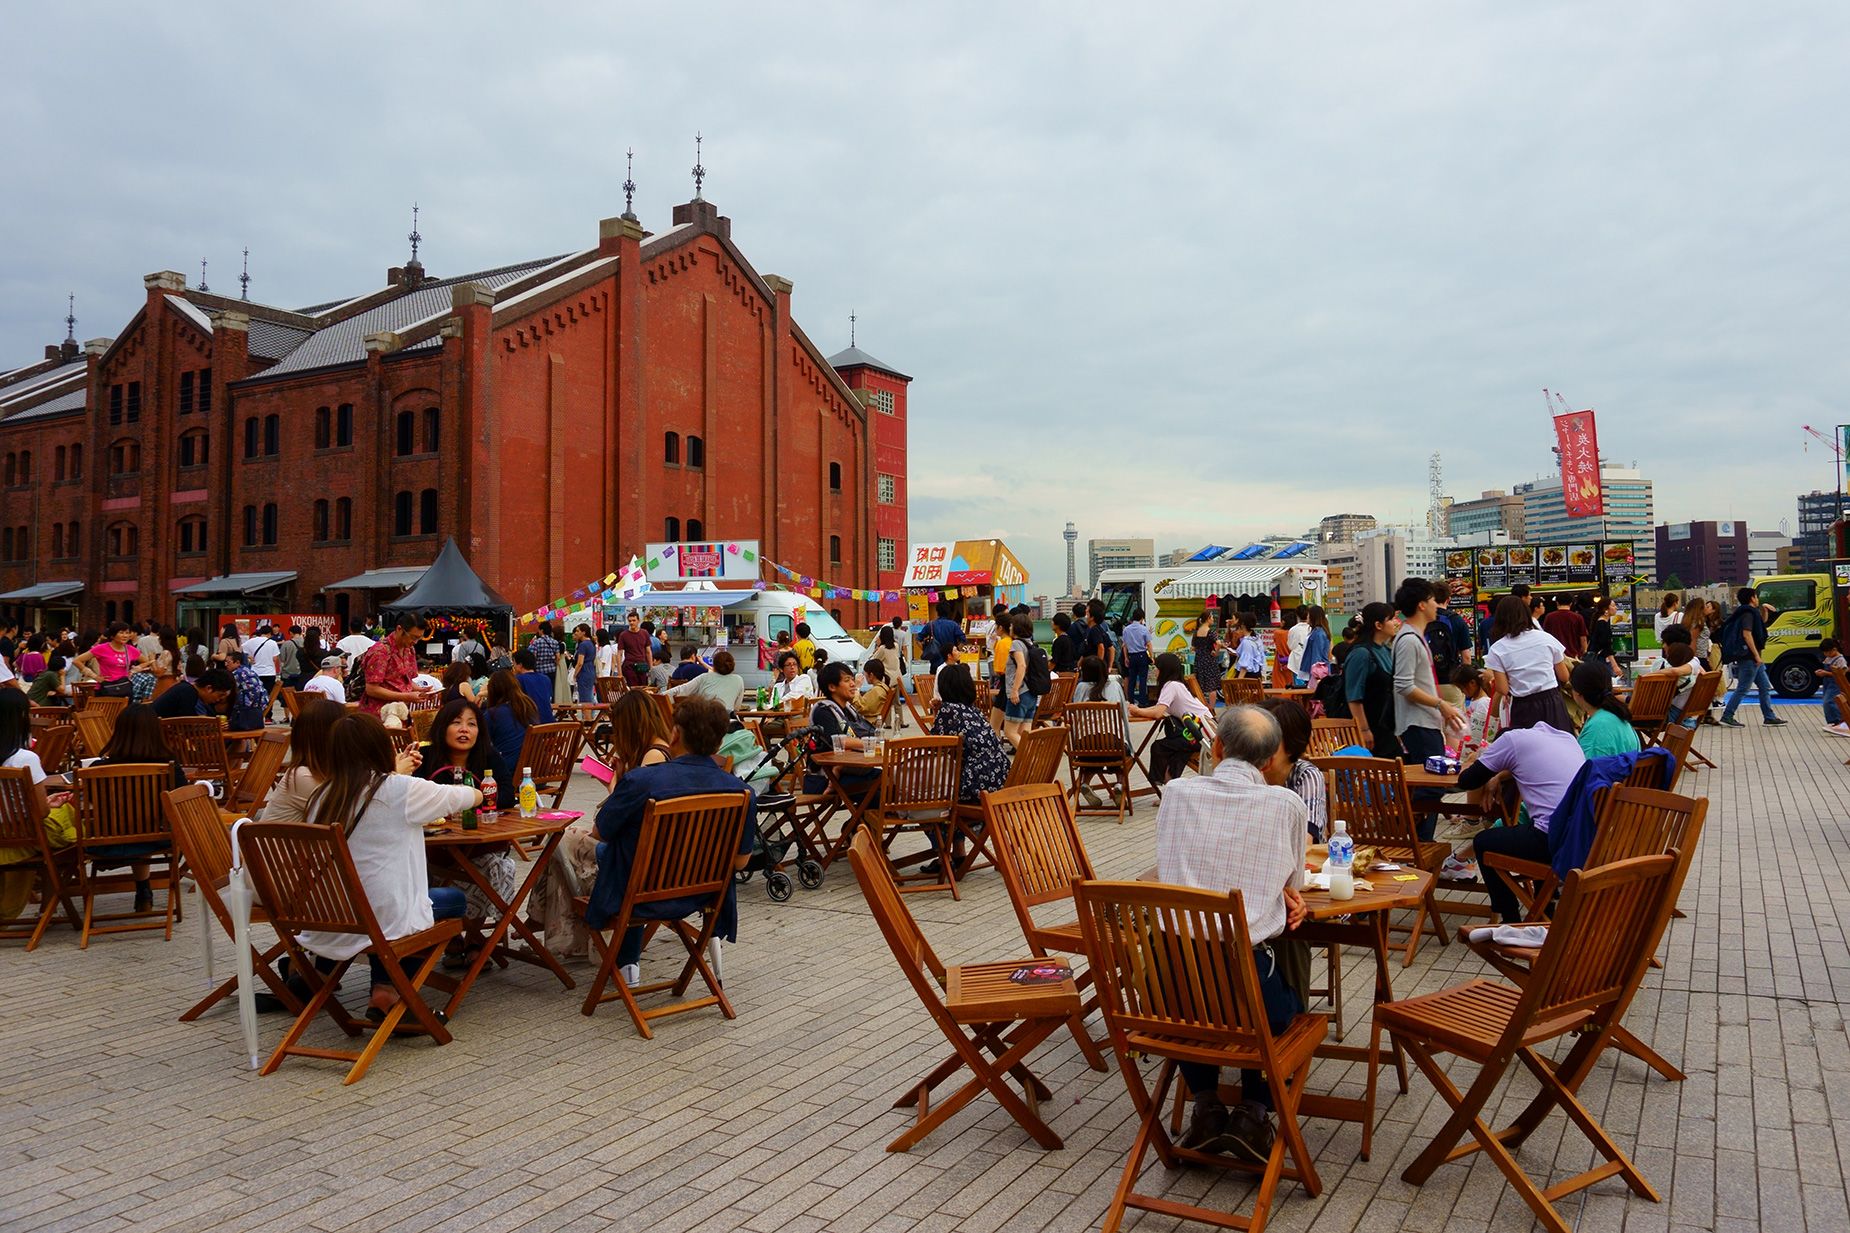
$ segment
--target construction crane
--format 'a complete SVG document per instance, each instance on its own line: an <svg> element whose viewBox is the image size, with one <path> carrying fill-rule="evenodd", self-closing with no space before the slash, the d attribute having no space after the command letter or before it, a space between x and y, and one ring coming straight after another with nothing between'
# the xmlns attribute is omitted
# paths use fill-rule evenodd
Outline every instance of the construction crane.
<svg viewBox="0 0 1850 1233"><path fill-rule="evenodd" d="M1810 425L1802 425L1803 431L1824 444L1831 451L1833 456L1841 463L1844 459L1844 448L1834 437ZM1809 451L1809 442L1805 442L1802 447L1805 453Z"/></svg>

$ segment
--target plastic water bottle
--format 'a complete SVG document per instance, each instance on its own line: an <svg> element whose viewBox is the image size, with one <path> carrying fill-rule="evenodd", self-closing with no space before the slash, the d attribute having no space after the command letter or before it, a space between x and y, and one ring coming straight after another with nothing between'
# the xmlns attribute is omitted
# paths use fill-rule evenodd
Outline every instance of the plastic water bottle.
<svg viewBox="0 0 1850 1233"><path fill-rule="evenodd" d="M1333 830L1328 842L1329 856L1326 868L1330 884L1330 895L1333 900L1346 900L1354 896L1353 871L1354 848L1353 839L1346 831L1346 821L1338 819L1333 822Z"/></svg>
<svg viewBox="0 0 1850 1233"><path fill-rule="evenodd" d="M523 778L519 788L518 807L519 815L524 818L533 818L537 812L538 797L537 789L531 774L531 768L523 768Z"/></svg>

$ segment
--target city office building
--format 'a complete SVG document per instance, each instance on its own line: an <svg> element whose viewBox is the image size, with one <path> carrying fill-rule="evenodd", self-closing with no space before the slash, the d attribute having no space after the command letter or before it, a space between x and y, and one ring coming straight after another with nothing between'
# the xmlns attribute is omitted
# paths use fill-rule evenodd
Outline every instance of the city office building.
<svg viewBox="0 0 1850 1233"><path fill-rule="evenodd" d="M1637 572L1649 582L1657 577L1653 483L1634 468L1623 468L1602 462L1601 473L1605 513L1599 517L1574 518L1566 513L1560 479L1517 484L1512 491L1523 500L1523 542L1540 543L1600 540L1633 542Z"/></svg>
<svg viewBox="0 0 1850 1233"><path fill-rule="evenodd" d="M1702 521L1658 526L1655 536L1657 579L1666 586L1672 579L1685 588L1717 584L1742 586L1750 573L1748 528L1744 521Z"/></svg>
<svg viewBox="0 0 1850 1233"><path fill-rule="evenodd" d="M1524 530L1523 501L1521 496L1498 489L1482 491L1480 498L1464 501L1454 501L1448 509L1448 531L1451 536L1462 538L1488 533L1504 532L1512 542L1521 542ZM1481 542L1497 542L1493 539Z"/></svg>
<svg viewBox="0 0 1850 1233"><path fill-rule="evenodd" d="M1798 497L1798 533L1793 540L1800 569L1814 569L1832 555L1830 528L1842 515L1846 504L1839 493L1828 491L1815 491Z"/></svg>
<svg viewBox="0 0 1850 1233"><path fill-rule="evenodd" d="M1749 577L1759 577L1783 572L1779 557L1780 551L1791 547L1792 539L1782 531L1749 531L1748 541Z"/></svg>
<svg viewBox="0 0 1850 1233"><path fill-rule="evenodd" d="M1329 544L1353 543L1361 532L1376 529L1377 521L1373 515L1347 513L1324 517L1319 523L1316 538L1318 542Z"/></svg>
<svg viewBox="0 0 1850 1233"><path fill-rule="evenodd" d="M1155 541L1150 538L1123 538L1119 539L1093 539L1088 541L1089 586L1096 586L1100 572L1105 569L1124 568L1153 568L1156 562Z"/></svg>

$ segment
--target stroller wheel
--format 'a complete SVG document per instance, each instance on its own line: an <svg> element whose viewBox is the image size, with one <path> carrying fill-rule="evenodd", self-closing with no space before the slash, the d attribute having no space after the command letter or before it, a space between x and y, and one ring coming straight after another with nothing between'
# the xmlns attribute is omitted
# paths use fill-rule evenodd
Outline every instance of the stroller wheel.
<svg viewBox="0 0 1850 1233"><path fill-rule="evenodd" d="M788 875L780 871L774 871L767 874L766 886L768 895L773 901L780 902L788 901L792 896L794 888L791 880Z"/></svg>
<svg viewBox="0 0 1850 1233"><path fill-rule="evenodd" d="M748 868L734 871L732 876L736 885L742 886L748 884L752 877L752 870Z"/></svg>
<svg viewBox="0 0 1850 1233"><path fill-rule="evenodd" d="M807 890L813 890L818 888L822 885L825 871L819 863L813 860L806 859L798 862L798 877L803 887Z"/></svg>

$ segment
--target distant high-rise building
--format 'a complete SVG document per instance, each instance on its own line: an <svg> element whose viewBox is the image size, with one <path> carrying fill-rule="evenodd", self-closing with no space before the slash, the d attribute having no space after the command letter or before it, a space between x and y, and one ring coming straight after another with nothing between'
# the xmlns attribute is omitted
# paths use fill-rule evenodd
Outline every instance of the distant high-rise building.
<svg viewBox="0 0 1850 1233"><path fill-rule="evenodd" d="M1330 544L1353 543L1360 533L1377 528L1377 520L1373 515L1345 513L1321 518L1318 528L1317 539L1320 543Z"/></svg>
<svg viewBox="0 0 1850 1233"><path fill-rule="evenodd" d="M1063 534L1066 547L1066 594L1073 597L1079 593L1076 572L1076 545L1078 537L1075 524L1070 521L1066 524Z"/></svg>
<svg viewBox="0 0 1850 1233"><path fill-rule="evenodd" d="M1448 511L1448 531L1452 536L1466 538L1485 532L1505 531L1513 541L1520 542L1524 534L1523 503L1521 496L1507 493L1501 489L1484 490L1478 499L1452 502Z"/></svg>
<svg viewBox="0 0 1850 1233"><path fill-rule="evenodd" d="M1749 562L1749 532L1745 521L1700 521L1658 526L1655 533L1657 579L1662 584L1673 578L1685 588L1721 584L1733 587L1743 585L1752 571Z"/></svg>
<svg viewBox="0 0 1850 1233"><path fill-rule="evenodd" d="M1153 568L1155 564L1155 540L1149 538L1093 539L1088 541L1089 573L1089 586L1096 586L1100 572L1105 569L1118 568Z"/></svg>
<svg viewBox="0 0 1850 1233"><path fill-rule="evenodd" d="M1177 548L1163 554L1158 561L1158 565L1165 568L1171 568L1183 565L1199 550L1188 548Z"/></svg>
<svg viewBox="0 0 1850 1233"><path fill-rule="evenodd" d="M1749 573L1752 578L1783 572L1779 560L1780 550L1792 547L1792 539L1782 531L1761 530L1748 532L1748 547Z"/></svg>
<svg viewBox="0 0 1850 1233"><path fill-rule="evenodd" d="M1604 515L1597 517L1574 518L1567 514L1560 479L1519 484L1512 490L1523 502L1523 542L1542 543L1591 540L1632 541L1638 574L1650 582L1657 579L1653 484L1637 470L1601 462Z"/></svg>
<svg viewBox="0 0 1850 1233"><path fill-rule="evenodd" d="M1832 555L1829 532L1832 525L1837 521L1845 505L1838 493L1823 491L1815 491L1798 497L1798 534L1794 539L1795 555L1801 569L1813 569Z"/></svg>

